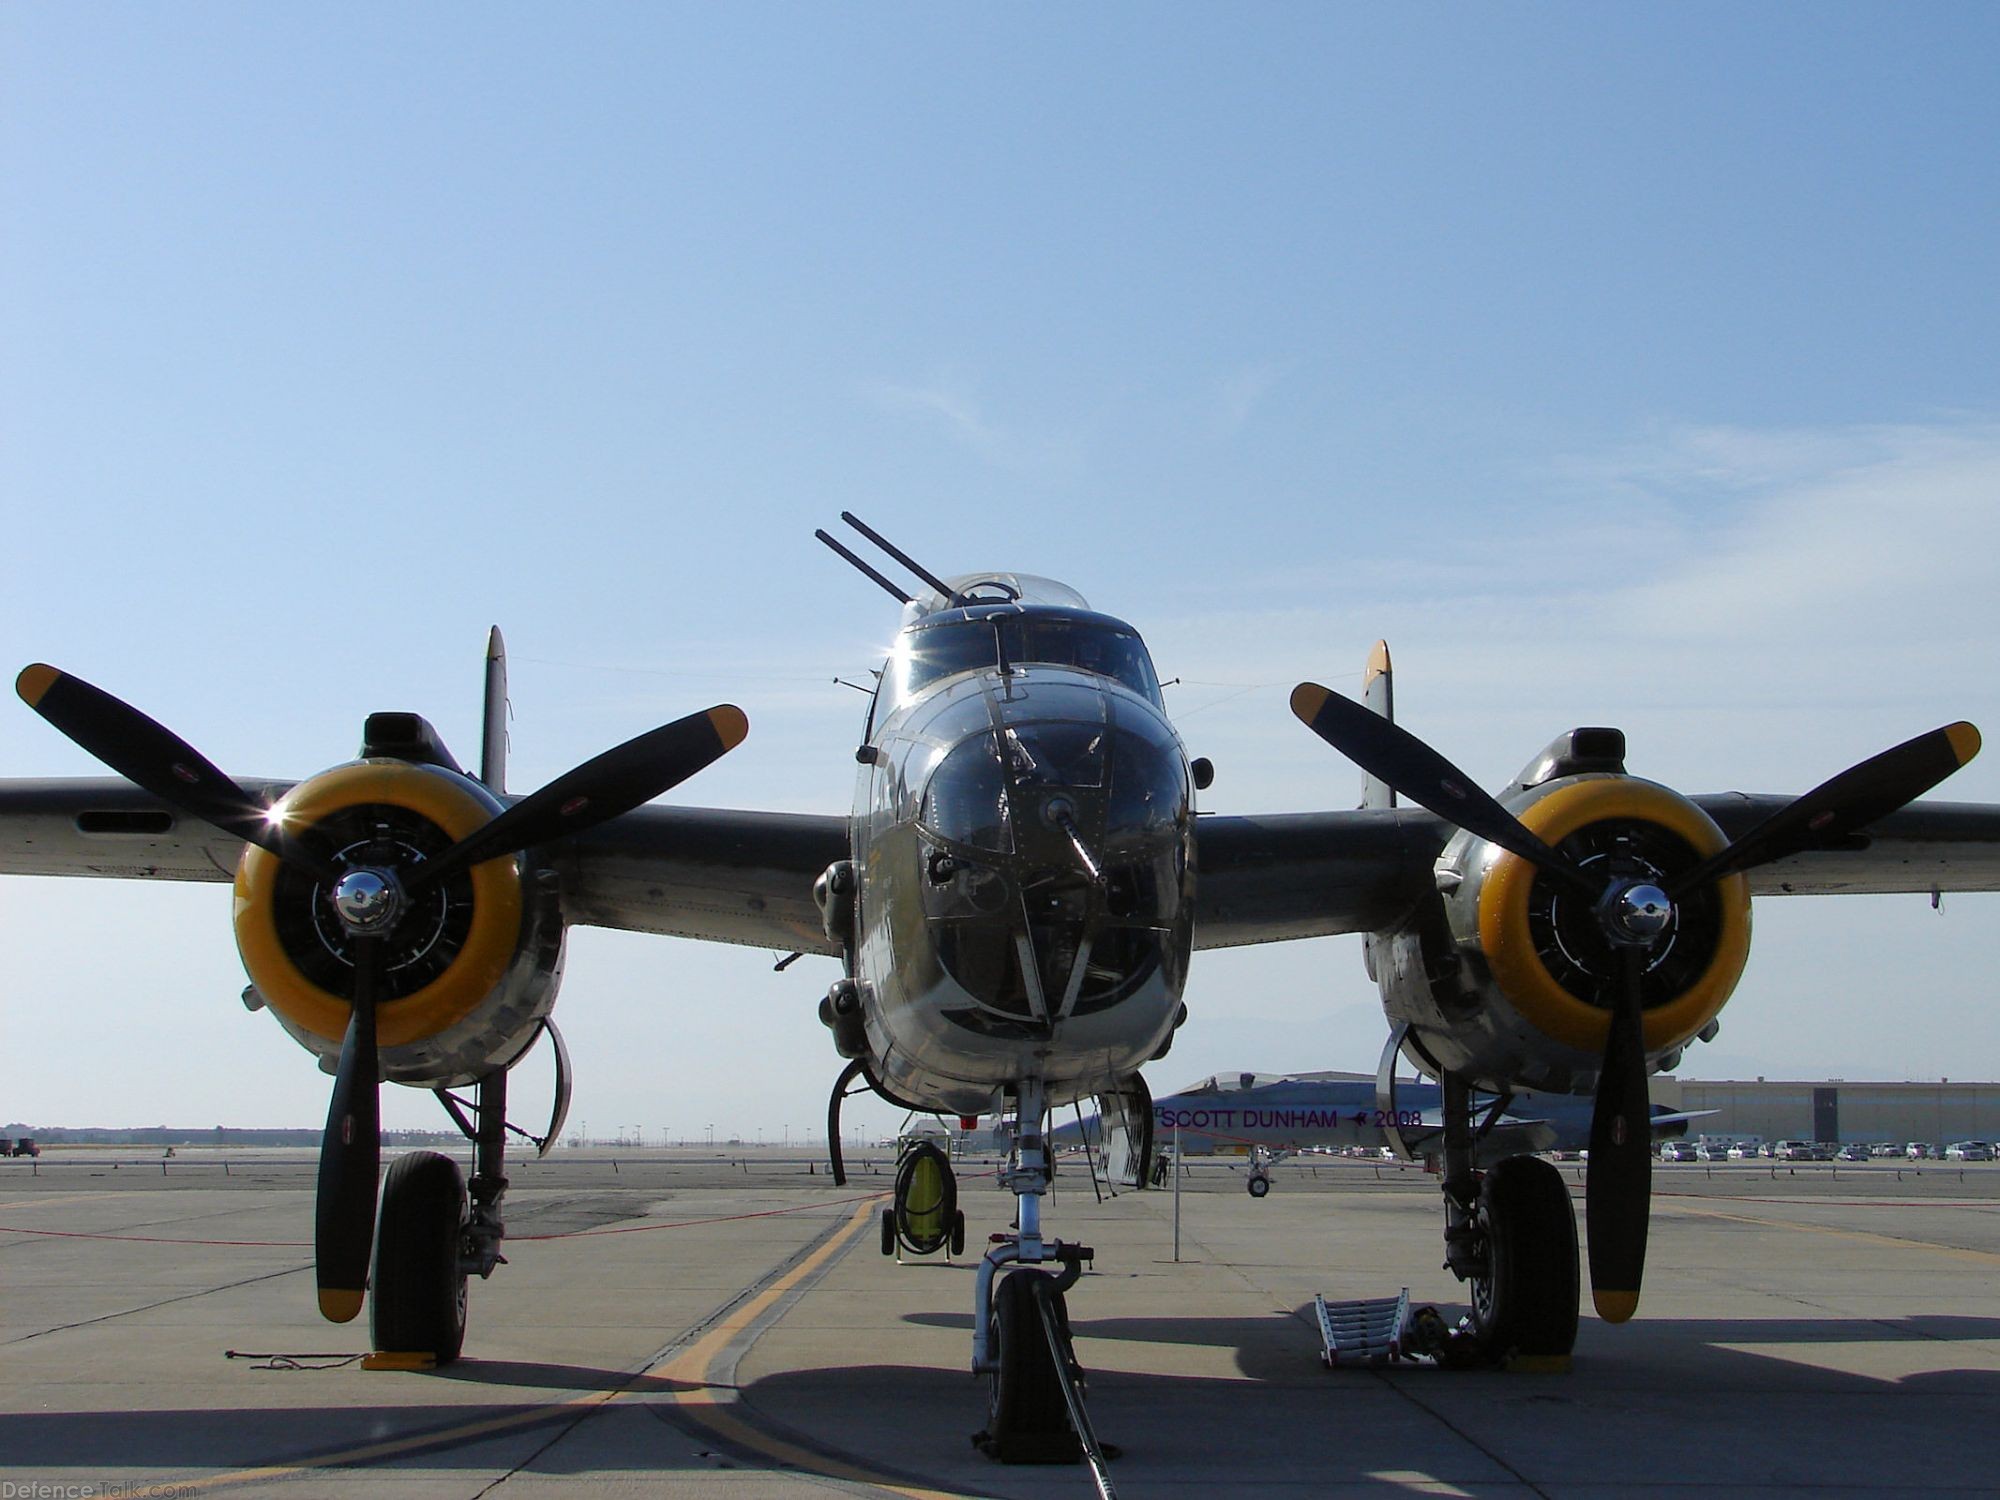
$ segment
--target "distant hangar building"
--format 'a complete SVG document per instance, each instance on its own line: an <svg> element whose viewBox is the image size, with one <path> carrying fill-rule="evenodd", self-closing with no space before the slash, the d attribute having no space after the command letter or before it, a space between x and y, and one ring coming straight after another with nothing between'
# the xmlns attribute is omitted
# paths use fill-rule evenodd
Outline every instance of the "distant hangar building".
<svg viewBox="0 0 2000 1500"><path fill-rule="evenodd" d="M2000 1140L2000 1082L1881 1082L1757 1080L1751 1081L1713 1081L1662 1077L1654 1079L1653 1099L1687 1111L1716 1111L1712 1116L1689 1122L1689 1134L1842 1142L1917 1141L1943 1144L1964 1139Z"/></svg>

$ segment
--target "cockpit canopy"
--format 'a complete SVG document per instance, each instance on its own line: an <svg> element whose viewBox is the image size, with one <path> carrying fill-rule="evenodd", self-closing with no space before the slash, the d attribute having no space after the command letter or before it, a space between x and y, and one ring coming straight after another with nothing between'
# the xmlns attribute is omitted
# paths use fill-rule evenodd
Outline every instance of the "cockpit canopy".
<svg viewBox="0 0 2000 1500"><path fill-rule="evenodd" d="M1030 669L1037 665L1053 665L1107 676L1154 704L1163 708L1160 686L1149 655L1136 630L1115 618L1086 610L1024 609L1016 605L983 605L937 612L911 624L899 637L889 666L895 704L902 705L943 679L962 672L996 668L1003 658L1010 667Z"/></svg>

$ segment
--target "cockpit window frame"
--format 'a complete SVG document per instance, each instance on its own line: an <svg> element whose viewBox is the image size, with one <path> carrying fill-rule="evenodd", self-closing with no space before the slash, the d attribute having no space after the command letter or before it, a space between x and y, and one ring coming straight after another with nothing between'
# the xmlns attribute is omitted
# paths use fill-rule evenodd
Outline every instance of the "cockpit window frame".
<svg viewBox="0 0 2000 1500"><path fill-rule="evenodd" d="M1002 604L937 612L904 628L892 653L885 686L893 682L893 704L899 708L935 689L938 684L969 671L1000 669L1002 657L993 635L996 619L1008 651L1006 666L1031 677L1036 667L1053 667L1090 673L1116 684L1164 711L1165 705L1156 668L1140 632L1124 621L1092 611ZM915 648L935 632L948 632L955 642L983 636L982 649L964 652L962 661L920 678L914 674ZM1066 658L1041 655L1040 647L1065 628L1111 647L1094 662L1084 660L1080 649Z"/></svg>

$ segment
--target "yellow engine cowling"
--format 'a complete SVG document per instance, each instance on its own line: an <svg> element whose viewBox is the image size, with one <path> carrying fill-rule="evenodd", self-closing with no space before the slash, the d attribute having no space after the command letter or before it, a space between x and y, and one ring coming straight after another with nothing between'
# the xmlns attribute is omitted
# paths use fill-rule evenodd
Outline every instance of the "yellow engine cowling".
<svg viewBox="0 0 2000 1500"><path fill-rule="evenodd" d="M512 1062L531 1044L560 986L564 931L551 883L511 856L484 861L420 895L393 934L376 1006L382 1075L385 1080L425 1086L461 1086ZM349 1021L352 971L343 927L315 878L247 845L235 873L234 934L252 987L245 999L266 1005L288 1033L332 1070ZM497 814L501 805L482 785L444 768L391 759L369 759L338 767L299 784L273 810L273 817L332 854L361 851L384 840L395 846L397 865L435 856Z"/></svg>
<svg viewBox="0 0 2000 1500"><path fill-rule="evenodd" d="M1620 963L1582 897L1520 858L1461 832L1438 860L1439 907L1421 914L1408 928L1376 943L1378 978L1391 1019L1411 1022L1419 1066L1434 1062L1492 1088L1586 1089L1594 1085L1608 1029L1610 999L1622 981ZM1641 869L1667 878L1725 846L1724 834L1700 808L1662 785L1620 774L1587 774L1562 778L1501 798L1524 825L1589 868ZM1643 985L1643 1037L1649 1060L1670 1065L1682 1047L1709 1026L1731 996L1747 960L1751 930L1748 881L1737 874L1681 900L1669 936L1651 953Z"/></svg>

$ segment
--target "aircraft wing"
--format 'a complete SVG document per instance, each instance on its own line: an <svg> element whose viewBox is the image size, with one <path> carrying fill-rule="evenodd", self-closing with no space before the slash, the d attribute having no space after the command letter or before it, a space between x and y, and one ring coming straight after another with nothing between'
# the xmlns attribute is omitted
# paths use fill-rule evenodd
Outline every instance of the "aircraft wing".
<svg viewBox="0 0 2000 1500"><path fill-rule="evenodd" d="M1203 949L1383 929L1392 926L1431 890L1433 864L1453 832L1449 824L1420 809L1361 809L1318 813L1201 817L1197 823L1196 948ZM1832 847L1804 852L1754 869L1749 876L1754 895L2000 890L2000 806L1918 801ZM1791 802L1788 796L1726 793L1693 797L1731 840Z"/></svg>
<svg viewBox="0 0 2000 1500"><path fill-rule="evenodd" d="M558 847L565 917L573 923L820 954L840 952L826 936L812 893L815 880L833 862L849 856L848 819L842 816L743 811L647 805Z"/></svg>
<svg viewBox="0 0 2000 1500"><path fill-rule="evenodd" d="M122 777L0 781L0 874L225 882L232 881L243 842L203 821L178 813ZM274 802L292 783L243 780L238 783L255 797Z"/></svg>
<svg viewBox="0 0 2000 1500"><path fill-rule="evenodd" d="M1215 948L1389 928L1430 890L1432 865L1450 835L1447 824L1422 810L1361 809L1335 812L1241 816L1202 816L1196 821L1196 948Z"/></svg>
<svg viewBox="0 0 2000 1500"><path fill-rule="evenodd" d="M1906 893L2000 890L2000 805L1922 801L1888 815L1832 849L1810 851L1762 865L1749 872L1752 895ZM1786 796L1727 793L1692 797L1732 841L1791 801Z"/></svg>
<svg viewBox="0 0 2000 1500"><path fill-rule="evenodd" d="M848 852L846 820L841 816L654 806L641 807L557 848L565 916L575 923L814 953L832 953L810 893L817 875ZM1203 817L1197 821L1196 947L1215 948L1391 927L1430 890L1432 865L1451 833L1447 823L1419 809L1359 809L1333 812ZM0 873L225 882L233 876L241 841L166 806L120 777L0 781ZM2000 890L2000 806L1921 802L1894 813L1837 847L1798 854L1752 871L1752 891L1757 895ZM1732 838L1788 802L1786 797L1729 793L1694 798ZM244 790L275 801L292 783L244 779Z"/></svg>
<svg viewBox="0 0 2000 1500"><path fill-rule="evenodd" d="M553 849L568 922L780 949L833 954L812 896L813 882L828 864L848 853L847 822L843 817L647 805ZM243 842L200 820L179 814L123 778L0 781L0 874L227 882L232 880ZM289 782L242 780L239 784L260 800L273 801L291 787Z"/></svg>

